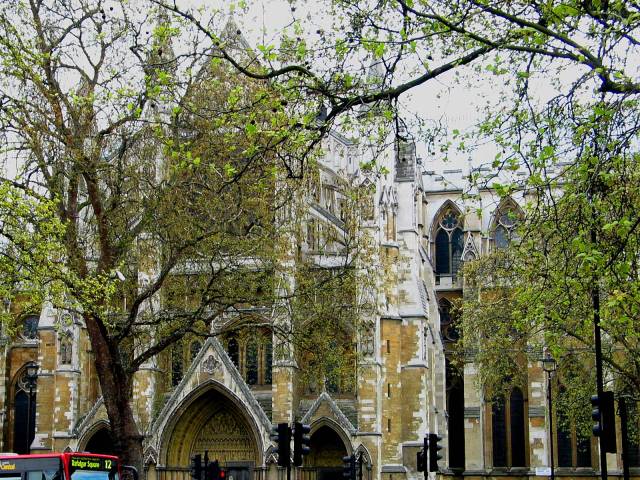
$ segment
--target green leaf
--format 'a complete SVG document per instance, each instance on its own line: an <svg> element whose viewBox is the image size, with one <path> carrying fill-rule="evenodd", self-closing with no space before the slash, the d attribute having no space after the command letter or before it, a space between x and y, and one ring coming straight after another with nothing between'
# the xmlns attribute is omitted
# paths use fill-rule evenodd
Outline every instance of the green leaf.
<svg viewBox="0 0 640 480"><path fill-rule="evenodd" d="M237 170L234 166L227 162L224 166L225 175L230 178L234 176L237 172Z"/></svg>
<svg viewBox="0 0 640 480"><path fill-rule="evenodd" d="M245 127L245 130L248 135L251 136L255 135L257 131L257 127L256 125L252 123L248 123Z"/></svg>

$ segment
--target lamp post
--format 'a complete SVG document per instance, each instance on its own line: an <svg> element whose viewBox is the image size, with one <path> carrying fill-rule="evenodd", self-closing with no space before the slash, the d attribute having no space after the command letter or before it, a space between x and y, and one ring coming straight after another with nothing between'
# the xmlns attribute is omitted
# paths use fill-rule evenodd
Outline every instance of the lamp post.
<svg viewBox="0 0 640 480"><path fill-rule="evenodd" d="M30 363L26 368L25 382L29 392L27 406L26 439L27 439L26 443L27 453L30 453L31 435L31 413L33 398L33 392L36 386L37 379L39 366L35 363Z"/></svg>
<svg viewBox="0 0 640 480"><path fill-rule="evenodd" d="M551 386L551 379L552 375L557 369L557 361L552 357L548 351L547 351L542 361L542 367L547 375L547 394L549 418L549 433L550 455L550 480L555 480L554 463L554 453L553 430L553 418Z"/></svg>

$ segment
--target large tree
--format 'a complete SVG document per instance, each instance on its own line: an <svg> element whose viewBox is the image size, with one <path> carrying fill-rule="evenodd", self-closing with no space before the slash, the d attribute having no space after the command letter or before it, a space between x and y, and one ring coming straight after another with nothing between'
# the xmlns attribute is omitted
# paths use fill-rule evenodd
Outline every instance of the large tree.
<svg viewBox="0 0 640 480"><path fill-rule="evenodd" d="M0 248L3 298L17 298L20 304L36 307L44 301L82 317L87 329L116 452L142 472L142 438L131 403L136 371L187 335L224 335L224 328L273 328L284 342L299 342L305 338L293 322L272 324L273 317L259 312L289 312L287 303L323 289L330 292L358 274L359 251L366 246L358 229L358 186L344 185L343 231L322 240L343 259L339 274L313 282L289 281L311 268L300 255L310 183L317 175L307 175L308 183L298 180L305 171L316 172L317 147L324 131L316 130L317 106L301 98L292 105L275 84L247 76L220 60L220 46L205 42L203 32L147 2L32 1L0 5L0 116L6 159L17 168L2 180ZM212 19L225 48L244 61L251 61L251 50L225 18ZM335 368L319 356L318 371ZM354 295L343 310L360 306ZM227 322L252 309L242 322Z"/></svg>
<svg viewBox="0 0 640 480"><path fill-rule="evenodd" d="M306 130L291 133L284 104L267 83L245 78L212 61L212 50L199 44L197 31L179 30L164 13L140 2L36 1L4 3L0 8L0 53L3 69L0 79L0 117L5 153L17 170L2 182L2 268L14 276L3 275L3 297L18 296L21 303L49 301L55 308L71 310L83 318L88 333L116 451L142 471L142 437L130 403L136 370L187 334L206 336L219 333L214 321L240 305L262 305L273 300L273 275L285 254L279 233L292 227L280 208L296 196L297 185L286 181L288 168L309 151Z"/></svg>
<svg viewBox="0 0 640 480"><path fill-rule="evenodd" d="M612 97L602 93L592 97L583 94L557 96L540 112L532 112L528 99L513 108L511 120L488 125L486 130L500 137L505 153L495 160L495 164L516 165L529 170L529 176L524 182L491 179L492 186L504 196L524 193L525 212L509 249L501 250L465 266L466 296L461 305L464 315L464 348L473 353L480 367L482 385L500 386L524 375L522 353L528 350L529 360L540 361L543 348L548 348L559 362L560 380L572 397L562 407L583 426L587 426L588 398L596 389L594 321L601 325L605 388L640 400L639 274L640 220L637 207L640 195L638 137L640 122L637 94ZM510 132L517 132L517 136L506 136Z"/></svg>

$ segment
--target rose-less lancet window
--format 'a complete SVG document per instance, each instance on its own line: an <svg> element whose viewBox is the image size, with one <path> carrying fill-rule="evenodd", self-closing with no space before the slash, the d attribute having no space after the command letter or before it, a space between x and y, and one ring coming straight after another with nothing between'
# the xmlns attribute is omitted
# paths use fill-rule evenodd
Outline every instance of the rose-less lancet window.
<svg viewBox="0 0 640 480"><path fill-rule="evenodd" d="M438 224L438 228L435 239L435 246L436 274L438 279L445 276L451 276L454 280L462 262L463 242L463 233L459 214L450 208L442 216Z"/></svg>

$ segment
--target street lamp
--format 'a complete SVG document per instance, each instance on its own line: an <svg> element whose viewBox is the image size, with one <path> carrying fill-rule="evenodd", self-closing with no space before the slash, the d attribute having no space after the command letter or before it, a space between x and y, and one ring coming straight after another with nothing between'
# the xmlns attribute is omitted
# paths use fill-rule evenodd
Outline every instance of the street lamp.
<svg viewBox="0 0 640 480"><path fill-rule="evenodd" d="M547 394L549 417L549 431L550 453L550 480L555 480L554 463L554 453L553 430L553 417L551 387L551 378L557 367L557 362L547 350L542 361L542 367L547 375Z"/></svg>
<svg viewBox="0 0 640 480"><path fill-rule="evenodd" d="M31 362L33 363L28 364L26 368L25 382L29 392L28 400L27 405L28 409L27 414L27 423L26 434L27 440L26 445L27 449L27 453L30 453L31 435L31 413L33 398L33 392L36 387L39 366L35 363Z"/></svg>

